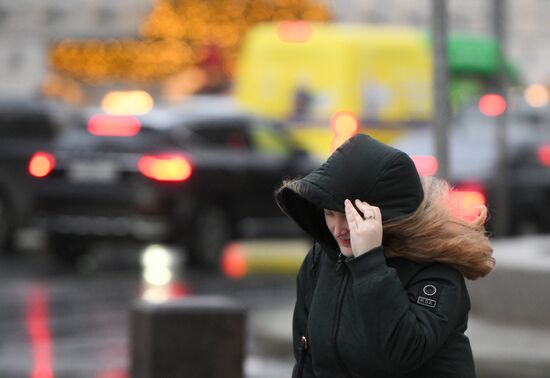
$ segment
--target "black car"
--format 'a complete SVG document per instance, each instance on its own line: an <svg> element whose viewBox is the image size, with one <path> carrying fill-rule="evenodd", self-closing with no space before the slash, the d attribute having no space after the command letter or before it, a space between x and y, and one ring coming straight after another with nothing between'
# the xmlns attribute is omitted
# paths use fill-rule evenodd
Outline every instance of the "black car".
<svg viewBox="0 0 550 378"><path fill-rule="evenodd" d="M538 143L524 144L513 157L511 162L510 183L512 193L522 193L517 198L518 208L521 208L530 221L529 227L531 231L542 233L550 233L550 142L542 142Z"/></svg>
<svg viewBox="0 0 550 378"><path fill-rule="evenodd" d="M190 99L181 105L156 109L143 116L114 116L92 111L87 113L81 125L59 135L51 150L37 152L30 164L31 170L36 167L37 190L34 222L47 232L51 251L66 261L74 261L89 250L94 241L116 238L172 243L183 246L192 262L211 267L218 263L220 253L226 242L234 238L297 234L299 230L282 216L273 199L273 192L285 177L302 176L318 165L318 161L293 145L284 126L274 121L254 116L238 108L231 99L205 96Z"/></svg>
<svg viewBox="0 0 550 378"><path fill-rule="evenodd" d="M31 210L32 196L32 180L26 171L30 156L38 149L45 148L61 129L63 129L70 120L72 114L71 109L60 104L51 103L38 100L22 100L6 100L0 101L0 253L13 252L13 242L16 231L28 222Z"/></svg>

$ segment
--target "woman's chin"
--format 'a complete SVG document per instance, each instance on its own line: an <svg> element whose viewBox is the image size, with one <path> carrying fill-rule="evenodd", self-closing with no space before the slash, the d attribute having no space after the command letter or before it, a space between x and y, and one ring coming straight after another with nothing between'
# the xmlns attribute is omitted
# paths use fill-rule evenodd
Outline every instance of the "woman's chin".
<svg viewBox="0 0 550 378"><path fill-rule="evenodd" d="M353 255L353 253L351 247L347 247L347 246L340 245L340 250L343 255L347 257L352 257Z"/></svg>

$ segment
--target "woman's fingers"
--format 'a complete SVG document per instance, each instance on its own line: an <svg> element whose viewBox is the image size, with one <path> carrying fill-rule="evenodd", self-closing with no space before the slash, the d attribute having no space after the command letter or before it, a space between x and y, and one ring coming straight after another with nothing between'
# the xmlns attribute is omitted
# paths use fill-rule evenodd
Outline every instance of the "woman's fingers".
<svg viewBox="0 0 550 378"><path fill-rule="evenodd" d="M345 211L346 217L348 224L350 224L355 227L358 227L362 218L361 217L357 211L353 206L350 200L346 199L345 202Z"/></svg>
<svg viewBox="0 0 550 378"><path fill-rule="evenodd" d="M382 217L381 213L380 208L374 206L372 207L374 212L375 212L375 218L380 221L382 221Z"/></svg>
<svg viewBox="0 0 550 378"><path fill-rule="evenodd" d="M375 247L381 245L383 231L381 221L381 214L379 208L369 205L368 203L356 200L355 204L358 210L353 206L352 201L345 199L345 210L346 218L350 232L350 237L352 252L356 257L371 250ZM364 218L361 216L360 211L366 217Z"/></svg>
<svg viewBox="0 0 550 378"><path fill-rule="evenodd" d="M356 206L360 209L363 214L364 218L364 220L375 219L380 220L381 218L379 208L378 208L374 206L370 206L367 202L356 199L355 202Z"/></svg>

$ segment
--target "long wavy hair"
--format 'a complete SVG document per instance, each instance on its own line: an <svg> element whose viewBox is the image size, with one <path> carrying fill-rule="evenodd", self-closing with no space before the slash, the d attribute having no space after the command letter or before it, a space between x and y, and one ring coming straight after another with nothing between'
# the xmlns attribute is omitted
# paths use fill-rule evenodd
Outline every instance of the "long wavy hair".
<svg viewBox="0 0 550 378"><path fill-rule="evenodd" d="M484 227L487 216L487 207L481 206L477 219L469 220L461 219L450 204L449 197L450 187L445 181L432 177L422 177L422 183L425 196L418 209L410 215L395 221L384 224L384 250L387 257L402 257L419 262L436 261L450 265L458 269L467 278L473 280L486 275L495 267L495 260L492 256L493 250Z"/></svg>

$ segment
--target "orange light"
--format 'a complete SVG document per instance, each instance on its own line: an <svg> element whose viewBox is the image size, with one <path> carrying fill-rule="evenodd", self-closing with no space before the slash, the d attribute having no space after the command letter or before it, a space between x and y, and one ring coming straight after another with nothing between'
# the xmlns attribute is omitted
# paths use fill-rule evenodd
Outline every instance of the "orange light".
<svg viewBox="0 0 550 378"><path fill-rule="evenodd" d="M51 173L55 166L55 159L53 155L49 153L45 152L36 152L31 158L29 162L28 168L28 172L33 176L39 178L45 177Z"/></svg>
<svg viewBox="0 0 550 378"><path fill-rule="evenodd" d="M540 84L532 84L527 87L524 92L524 97L526 101L530 106L535 107L543 107L547 105L550 101L550 95L547 88Z"/></svg>
<svg viewBox="0 0 550 378"><path fill-rule="evenodd" d="M237 279L242 278L247 275L247 263L244 248L237 243L233 242L228 243L223 252L222 261L222 269L225 275L231 278Z"/></svg>
<svg viewBox="0 0 550 378"><path fill-rule="evenodd" d="M477 183L466 183L450 191L449 196L449 205L454 215L459 218L468 221L474 221L480 216L480 207L486 205L486 197L484 193L482 185Z"/></svg>
<svg viewBox="0 0 550 378"><path fill-rule="evenodd" d="M480 99L478 104L480 112L485 115L489 117L497 117L503 114L506 109L506 101L501 95L497 94L484 94Z"/></svg>
<svg viewBox="0 0 550 378"><path fill-rule="evenodd" d="M413 161L420 176L433 176L437 173L438 167L438 162L436 158L432 156L413 155L411 158Z"/></svg>
<svg viewBox="0 0 550 378"><path fill-rule="evenodd" d="M312 36L312 29L309 23L305 21L299 20L294 20L292 21L282 21L278 24L277 29L277 34L280 40L284 42L295 43L303 43L308 41Z"/></svg>
<svg viewBox="0 0 550 378"><path fill-rule="evenodd" d="M550 167L550 144L549 144L541 146L537 150L537 154L539 162L543 165L547 167Z"/></svg>
<svg viewBox="0 0 550 378"><path fill-rule="evenodd" d="M164 154L160 155L144 155L138 162L138 169L146 177L159 181L163 181L174 182L187 180L192 175L192 167L189 161L184 156L176 154Z"/></svg>
<svg viewBox="0 0 550 378"><path fill-rule="evenodd" d="M137 135L141 128L140 122L136 117L130 116L95 115L89 119L87 129L92 135L99 136L105 136L128 137Z"/></svg>
<svg viewBox="0 0 550 378"><path fill-rule="evenodd" d="M350 112L342 111L334 114L331 120L330 125L334 135L333 138L331 147L333 151L354 135L359 131L359 123L356 116Z"/></svg>
<svg viewBox="0 0 550 378"><path fill-rule="evenodd" d="M113 91L106 94L101 103L102 109L107 113L113 115L127 115L131 114L136 115L140 115L145 114L151 111L154 105L154 101L150 95L147 92L139 90L132 91Z"/></svg>

